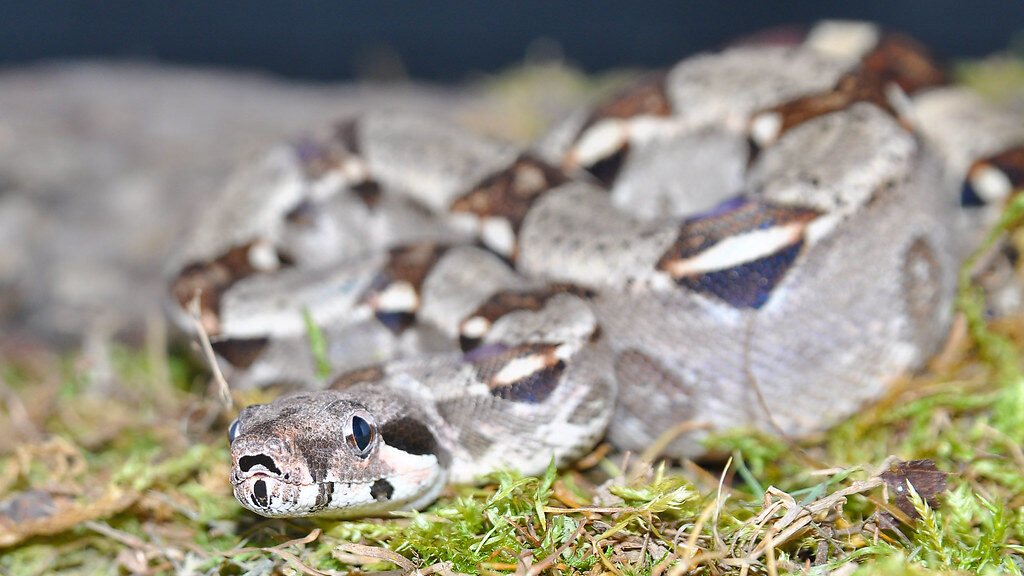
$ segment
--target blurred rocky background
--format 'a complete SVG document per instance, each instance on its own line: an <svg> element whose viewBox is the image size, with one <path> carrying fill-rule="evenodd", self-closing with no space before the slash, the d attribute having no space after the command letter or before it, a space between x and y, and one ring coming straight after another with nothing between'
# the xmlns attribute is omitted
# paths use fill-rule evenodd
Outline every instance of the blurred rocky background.
<svg viewBox="0 0 1024 576"><path fill-rule="evenodd" d="M449 0L427 3L387 1L349 5L325 1L284 5L268 2L35 2L5 3L0 25L0 337L76 346L88 334L138 337L147 319L157 319L164 258L232 169L279 141L290 139L368 107L411 110L446 117L524 144L541 133L546 126L639 71L669 65L687 55L772 26L808 23L827 16L873 20L915 35L945 57L983 59L959 68L961 77L1000 98L1024 98L1000 86L1021 85L1024 6L1019 0L815 2L566 2L466 3Z"/></svg>

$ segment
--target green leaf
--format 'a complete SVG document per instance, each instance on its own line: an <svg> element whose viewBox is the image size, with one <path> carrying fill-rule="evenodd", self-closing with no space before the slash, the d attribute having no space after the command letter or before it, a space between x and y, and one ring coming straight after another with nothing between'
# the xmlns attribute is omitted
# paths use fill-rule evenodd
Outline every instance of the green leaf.
<svg viewBox="0 0 1024 576"><path fill-rule="evenodd" d="M329 361L327 353L327 341L321 330L314 320L308 309L303 309L303 317L306 329L307 337L312 354L316 363L316 374L318 378L323 379L327 378L332 373L332 367Z"/></svg>

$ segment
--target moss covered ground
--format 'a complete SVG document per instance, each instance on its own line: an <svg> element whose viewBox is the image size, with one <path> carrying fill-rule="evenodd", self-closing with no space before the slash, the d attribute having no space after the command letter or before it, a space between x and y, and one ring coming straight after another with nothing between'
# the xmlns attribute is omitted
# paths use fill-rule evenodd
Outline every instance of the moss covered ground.
<svg viewBox="0 0 1024 576"><path fill-rule="evenodd" d="M482 487L449 487L439 502L422 512L358 521L267 520L237 506L229 490L226 428L232 417L208 390L205 372L184 350L168 350L158 322L143 346L131 347L102 341L75 354L55 354L43 346L5 341L0 358L0 574L265 574L409 573L658 575L1024 573L1024 371L1024 318L986 319L984 295L964 277L961 283L958 318L950 344L924 373L896 385L888 396L823 436L794 442L739 430L710 440L709 449L722 457L704 462L660 463L655 454L614 455L605 444L573 468L534 477L497 473ZM960 76L997 99L1024 87L1024 67L1017 58L963 66ZM1020 225L1024 200L1011 206L993 237ZM270 399L274 391L235 393L235 406Z"/></svg>

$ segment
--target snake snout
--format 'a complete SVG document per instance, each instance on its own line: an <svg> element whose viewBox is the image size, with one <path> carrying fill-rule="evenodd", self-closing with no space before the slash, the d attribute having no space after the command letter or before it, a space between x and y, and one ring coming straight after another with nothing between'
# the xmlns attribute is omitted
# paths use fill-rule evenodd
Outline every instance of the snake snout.
<svg viewBox="0 0 1024 576"><path fill-rule="evenodd" d="M239 446L233 455L233 466L231 476L233 484L248 483L251 491L253 483L260 479L265 480L265 487L274 482L291 483L302 480L296 472L294 464L289 464L289 454L269 449L265 446L247 448Z"/></svg>

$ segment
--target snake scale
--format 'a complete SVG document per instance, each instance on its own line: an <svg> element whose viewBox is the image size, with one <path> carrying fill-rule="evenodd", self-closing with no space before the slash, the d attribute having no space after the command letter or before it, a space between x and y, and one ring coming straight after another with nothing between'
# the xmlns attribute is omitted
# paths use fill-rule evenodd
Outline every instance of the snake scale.
<svg viewBox="0 0 1024 576"><path fill-rule="evenodd" d="M501 466L533 473L584 455L603 436L625 451L641 449L681 421L693 424L665 450L672 457L696 457L709 431L745 426L796 436L821 431L883 393L888 382L920 367L941 345L949 329L958 266L1024 179L1024 122L964 89L948 85L944 70L912 39L864 23L827 21L789 42L750 41L693 57L560 124L532 147L521 149L429 117L376 110L338 123L322 134L278 147L238 172L203 215L172 264L169 304L175 322L189 330L188 303L198 296L200 318L233 384L246 388L286 382L306 390L243 409L230 428L233 491L241 505L264 516L369 515L429 505L446 482L468 482ZM319 379L306 322L322 331L335 377Z"/></svg>

